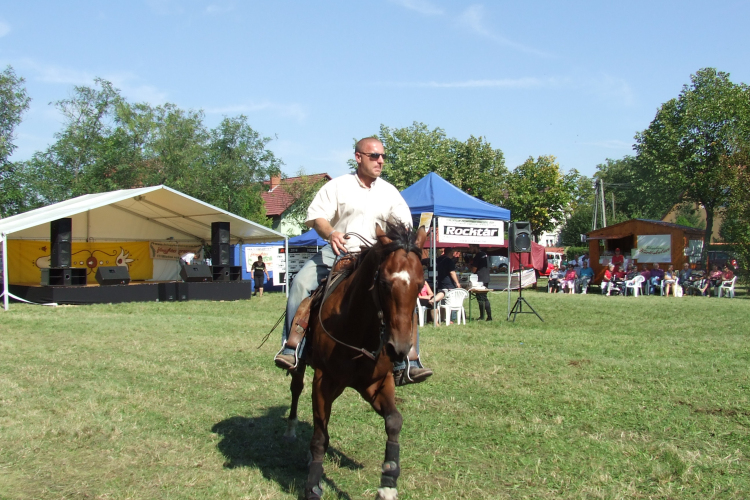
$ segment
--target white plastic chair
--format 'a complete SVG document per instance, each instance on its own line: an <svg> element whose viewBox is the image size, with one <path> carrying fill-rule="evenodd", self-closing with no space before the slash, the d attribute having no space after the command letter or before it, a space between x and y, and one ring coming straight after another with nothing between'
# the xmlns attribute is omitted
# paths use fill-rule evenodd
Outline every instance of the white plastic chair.
<svg viewBox="0 0 750 500"><path fill-rule="evenodd" d="M642 275L638 275L631 280L627 280L625 283L625 296L629 295L628 294L628 289L631 289L633 293L633 296L638 297L641 286L645 279Z"/></svg>
<svg viewBox="0 0 750 500"><path fill-rule="evenodd" d="M727 296L734 299L735 289L736 275L731 280L727 281L723 281L719 288L718 293L718 297L722 297L722 292L725 291Z"/></svg>
<svg viewBox="0 0 750 500"><path fill-rule="evenodd" d="M465 325L466 323L465 314L465 310L463 306L463 302L469 295L469 291L459 288L448 290L445 296L440 307L445 313L446 317L445 321L447 326L450 322L450 318L453 311L457 311L457 324L461 324L462 320Z"/></svg>
<svg viewBox="0 0 750 500"><path fill-rule="evenodd" d="M420 327L423 327L425 323L425 319L427 307L423 305L418 301L417 304L418 319L418 323Z"/></svg>

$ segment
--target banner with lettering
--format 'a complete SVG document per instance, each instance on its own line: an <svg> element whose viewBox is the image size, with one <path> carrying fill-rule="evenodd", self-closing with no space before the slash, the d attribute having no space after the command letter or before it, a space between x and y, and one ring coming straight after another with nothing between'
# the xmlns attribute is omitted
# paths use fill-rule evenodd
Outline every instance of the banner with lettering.
<svg viewBox="0 0 750 500"><path fill-rule="evenodd" d="M667 263L671 262L671 235L638 235L637 240L638 248L633 250L632 257L640 263Z"/></svg>
<svg viewBox="0 0 750 500"><path fill-rule="evenodd" d="M202 245L189 245L185 244L181 245L175 242L150 242L149 246L151 259L168 260L178 260L183 255L187 253L192 253L197 255L200 251Z"/></svg>
<svg viewBox="0 0 750 500"><path fill-rule="evenodd" d="M458 219L453 218L438 217L438 241L441 243L454 243L488 245L503 245L504 241L504 221L490 220Z"/></svg>

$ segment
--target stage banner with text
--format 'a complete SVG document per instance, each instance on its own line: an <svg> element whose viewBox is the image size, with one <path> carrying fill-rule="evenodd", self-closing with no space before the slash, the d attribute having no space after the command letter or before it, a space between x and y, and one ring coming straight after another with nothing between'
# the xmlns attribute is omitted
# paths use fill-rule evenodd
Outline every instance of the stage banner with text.
<svg viewBox="0 0 750 500"><path fill-rule="evenodd" d="M153 259L166 260L177 260L187 253L199 254L202 245L180 245L175 242L149 242L150 252L150 257Z"/></svg>
<svg viewBox="0 0 750 500"><path fill-rule="evenodd" d="M503 245L504 241L504 226L502 221L492 220L461 219L440 217L438 219L438 241L441 243L453 243L487 245Z"/></svg>
<svg viewBox="0 0 750 500"><path fill-rule="evenodd" d="M96 284L95 275L99 266L115 266L119 265L128 267L131 280L144 280L151 279L153 274L153 265L149 253L149 242L73 242L71 246L72 257L72 268L88 268L87 279L87 284ZM8 240L8 271L10 283L39 284L41 280L41 268L50 268L50 261L51 249L49 241Z"/></svg>
<svg viewBox="0 0 750 500"><path fill-rule="evenodd" d="M667 263L671 262L671 235L637 235L637 242L638 248L633 251L633 259L635 259L640 263Z"/></svg>

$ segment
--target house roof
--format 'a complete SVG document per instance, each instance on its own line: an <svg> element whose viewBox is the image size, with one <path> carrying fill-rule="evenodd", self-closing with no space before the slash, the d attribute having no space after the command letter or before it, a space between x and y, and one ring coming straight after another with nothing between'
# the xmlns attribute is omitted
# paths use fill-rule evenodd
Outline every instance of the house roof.
<svg viewBox="0 0 750 500"><path fill-rule="evenodd" d="M0 233L9 239L49 240L50 234L49 222L63 218L72 218L73 241L148 241L169 240L181 242L199 243L211 240L211 222L229 222L232 242L260 242L277 240L285 235L191 197L166 186L157 186L84 195L0 220Z"/></svg>
<svg viewBox="0 0 750 500"><path fill-rule="evenodd" d="M280 179L278 184L274 186L268 191L261 194L265 203L266 215L270 217L275 216L279 216L294 203L295 199L287 190L286 187L297 181L303 180L311 185L323 180L329 181L333 178L326 173L303 176L291 177ZM265 185L274 184L270 181L264 181Z"/></svg>
<svg viewBox="0 0 750 500"><path fill-rule="evenodd" d="M587 232L589 239L616 239L627 236L629 232L624 228L634 222L644 222L650 224L657 225L674 229L678 229L688 233L703 234L703 230L696 228L658 220L646 219L632 219L627 221L622 222L594 230L588 233ZM618 235L614 236L616 232Z"/></svg>

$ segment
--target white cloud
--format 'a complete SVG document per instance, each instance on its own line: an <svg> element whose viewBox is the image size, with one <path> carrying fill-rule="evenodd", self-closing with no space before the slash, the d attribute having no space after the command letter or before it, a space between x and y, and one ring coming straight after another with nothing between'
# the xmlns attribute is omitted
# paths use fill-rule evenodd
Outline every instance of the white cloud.
<svg viewBox="0 0 750 500"><path fill-rule="evenodd" d="M2 20L0 20L0 37L4 37L5 36L11 32L11 27L9 24Z"/></svg>
<svg viewBox="0 0 750 500"><path fill-rule="evenodd" d="M220 14L230 12L235 9L235 2L218 2L208 5L204 11L208 14Z"/></svg>
<svg viewBox="0 0 750 500"><path fill-rule="evenodd" d="M270 111L286 117L291 117L301 122L305 120L308 114L301 105L294 103L287 104L265 101L258 103L250 103L233 105L218 107L205 108L204 111L208 114L220 114L225 115L241 113L251 113L261 111Z"/></svg>
<svg viewBox="0 0 750 500"><path fill-rule="evenodd" d="M459 17L459 24L463 25L478 35L491 40L499 44L518 51L543 57L549 57L549 54L513 41L495 33L484 25L484 6L476 4L467 8Z"/></svg>
<svg viewBox="0 0 750 500"><path fill-rule="evenodd" d="M449 82L439 82L435 81L423 82L383 82L379 85L401 87L434 88L493 88L518 89L541 88L548 88L566 86L570 84L569 80L565 78L546 78L525 77L521 78L487 79L480 79Z"/></svg>
<svg viewBox="0 0 750 500"><path fill-rule="evenodd" d="M437 6L426 0L391 0L391 2L399 5L407 9L412 10L424 15L440 15L445 14L443 10Z"/></svg>

